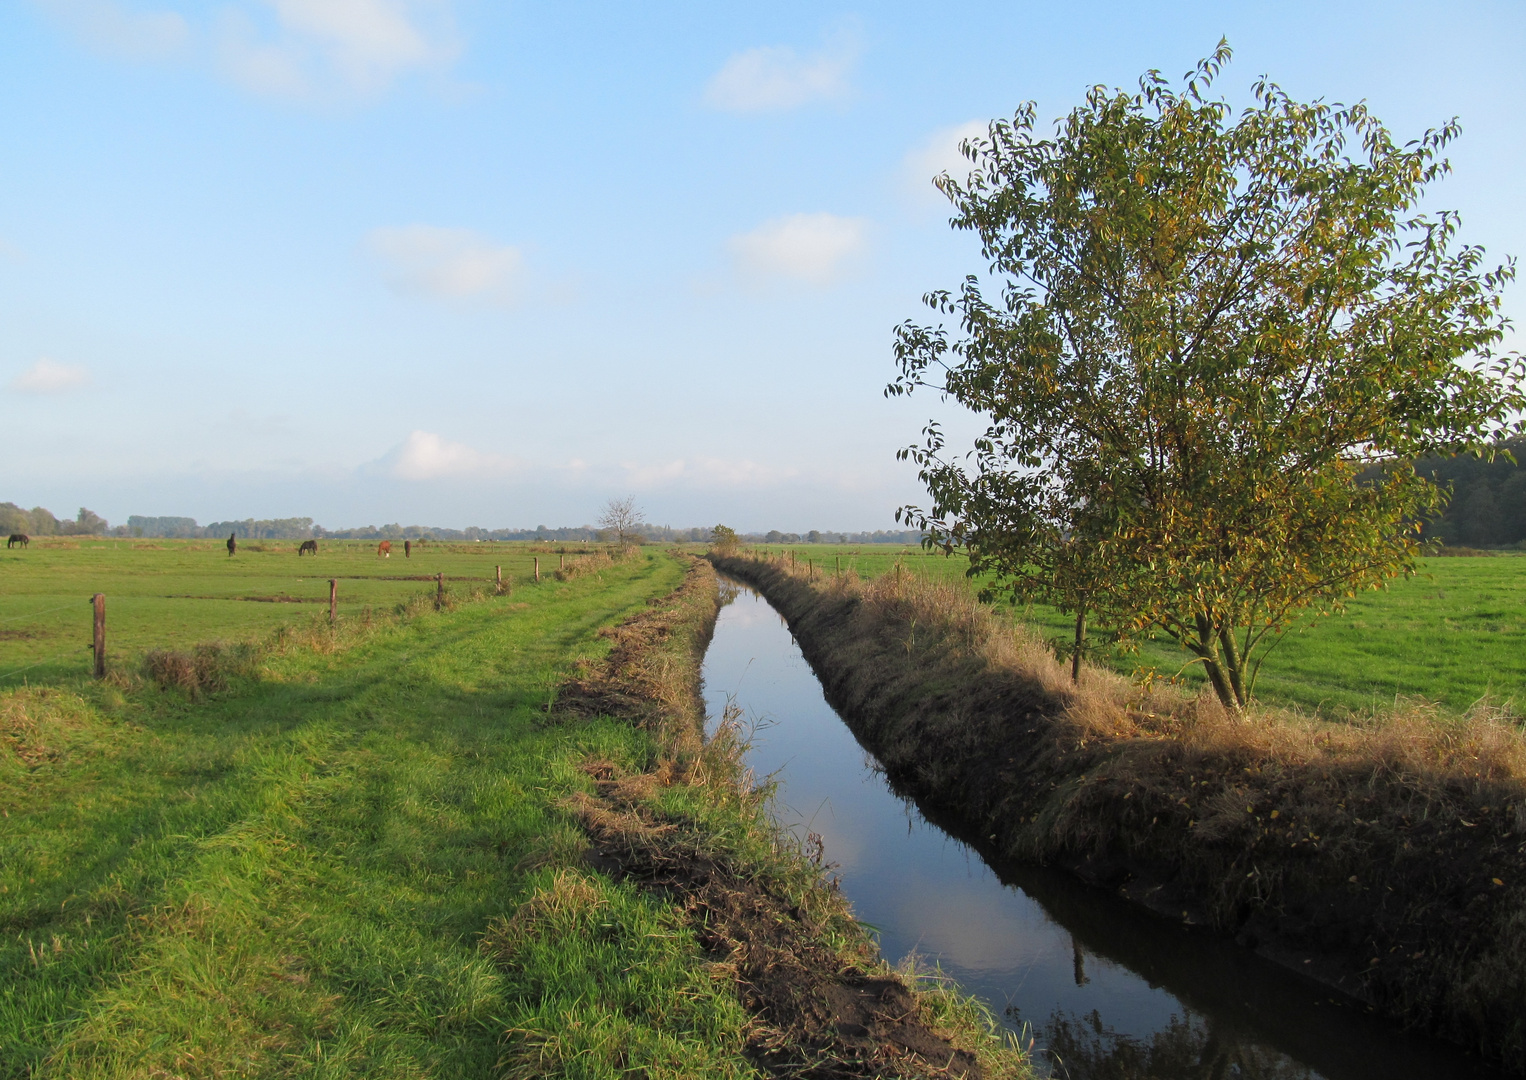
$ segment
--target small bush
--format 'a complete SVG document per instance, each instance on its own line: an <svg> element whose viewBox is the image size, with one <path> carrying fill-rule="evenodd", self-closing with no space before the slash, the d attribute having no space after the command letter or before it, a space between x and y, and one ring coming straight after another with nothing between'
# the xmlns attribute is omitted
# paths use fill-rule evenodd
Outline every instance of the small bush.
<svg viewBox="0 0 1526 1080"><path fill-rule="evenodd" d="M246 643L229 644L214 642L195 646L191 652L175 650L152 650L145 655L144 666L147 677L162 689L178 688L194 698L205 692L215 692L227 689L232 680L252 676L259 659L260 651L257 646Z"/></svg>

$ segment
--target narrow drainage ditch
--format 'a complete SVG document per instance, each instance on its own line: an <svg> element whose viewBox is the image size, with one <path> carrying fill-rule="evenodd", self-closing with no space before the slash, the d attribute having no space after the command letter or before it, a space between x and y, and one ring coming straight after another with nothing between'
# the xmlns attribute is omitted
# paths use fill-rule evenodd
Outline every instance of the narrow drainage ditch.
<svg viewBox="0 0 1526 1080"><path fill-rule="evenodd" d="M781 823L802 836L815 832L859 919L877 930L882 952L894 964L912 953L984 1001L1001 1022L1034 1041L1035 1058L1055 1077L1073 1080L1475 1080L1497 1076L1464 1050L1402 1030L1367 1013L1366 1008L1209 933L1171 924L1056 870L1004 863L973 841L945 830L895 793L830 705L781 616L754 589L722 577L723 607L702 668L707 710L714 719L732 702L755 727L747 761L754 773L777 783L774 811Z"/></svg>

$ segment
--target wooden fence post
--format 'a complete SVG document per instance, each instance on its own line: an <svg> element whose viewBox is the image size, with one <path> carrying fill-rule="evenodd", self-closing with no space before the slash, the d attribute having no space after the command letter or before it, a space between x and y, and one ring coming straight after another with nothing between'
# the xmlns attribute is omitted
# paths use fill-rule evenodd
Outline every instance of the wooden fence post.
<svg viewBox="0 0 1526 1080"><path fill-rule="evenodd" d="M539 564L538 555L533 557L533 576L535 581L539 582L540 578L539 573Z"/></svg>
<svg viewBox="0 0 1526 1080"><path fill-rule="evenodd" d="M444 577L443 570L437 574L437 591L435 603L436 609L439 610L444 606Z"/></svg>
<svg viewBox="0 0 1526 1080"><path fill-rule="evenodd" d="M329 614L331 627L336 624L337 588L337 579L329 579L330 590L329 605Z"/></svg>
<svg viewBox="0 0 1526 1080"><path fill-rule="evenodd" d="M495 565L495 584L497 588L501 590L502 582L502 578L501 565Z"/></svg>
<svg viewBox="0 0 1526 1080"><path fill-rule="evenodd" d="M106 671L105 640L105 594L97 593L92 597L93 609L93 639L92 646L94 654L93 676L97 679L105 678Z"/></svg>
<svg viewBox="0 0 1526 1080"><path fill-rule="evenodd" d="M559 570L565 570L565 554L559 554Z"/></svg>

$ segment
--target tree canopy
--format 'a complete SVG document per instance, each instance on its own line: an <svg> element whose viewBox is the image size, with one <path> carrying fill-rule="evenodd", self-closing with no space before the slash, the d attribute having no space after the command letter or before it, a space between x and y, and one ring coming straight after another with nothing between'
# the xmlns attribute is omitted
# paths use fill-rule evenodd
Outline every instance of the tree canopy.
<svg viewBox="0 0 1526 1080"><path fill-rule="evenodd" d="M1522 358L1495 352L1505 329L1499 291L1514 276L1514 262L1486 270L1480 248L1456 244L1457 215L1417 213L1425 187L1449 171L1442 152L1460 130L1454 121L1400 146L1365 106L1296 102L1263 78L1239 115L1211 90L1231 52L1223 43L1176 87L1152 70L1132 92L1095 87L1048 139L1036 136L1031 102L963 147L974 168L967 181L938 179L956 209L953 227L977 233L990 272L924 298L939 314L959 317L959 334L909 321L897 329L895 396L930 386L987 419L967 454L953 453L936 422L901 457L913 459L933 502L900 512L943 548L967 547L973 574L994 573L1001 589L1072 612L1090 616L1124 642L1151 630L1172 636L1201 663L1219 698L1234 709L1248 702L1261 655L1301 612L1336 610L1346 596L1413 570L1420 524L1445 497L1412 466L1423 455L1490 454L1493 443L1520 431Z"/></svg>

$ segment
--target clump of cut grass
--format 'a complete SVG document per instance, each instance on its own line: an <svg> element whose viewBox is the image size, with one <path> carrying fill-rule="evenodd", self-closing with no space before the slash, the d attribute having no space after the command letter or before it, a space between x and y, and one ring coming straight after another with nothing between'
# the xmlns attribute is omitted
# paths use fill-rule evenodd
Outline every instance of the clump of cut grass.
<svg viewBox="0 0 1526 1080"><path fill-rule="evenodd" d="M0 693L0 795L4 794L7 785L21 782L33 772L61 765L80 750L99 750L109 745L115 725L96 715L78 695L45 687L26 687Z"/></svg>
<svg viewBox="0 0 1526 1080"><path fill-rule="evenodd" d="M497 917L490 922L479 943L480 950L502 964L512 964L528 940L538 937L551 937L564 934L586 934L595 930L598 911L609 904L597 884L587 874L569 868L557 870L550 882L537 891L510 915Z"/></svg>
<svg viewBox="0 0 1526 1080"><path fill-rule="evenodd" d="M1526 844L1526 741L1515 713L1485 702L1460 717L1419 702L1339 723L1269 706L1231 717L1209 696L1158 683L1145 685L1085 664L1078 684L1035 635L1002 621L957 585L893 571L866 583L849 574L813 578L785 559L715 558L717 566L759 587L787 619L832 702L881 763L893 784L1012 858L1055 862L1170 916L1208 923L1279 956L1310 959L1300 966L1393 1015L1507 1063L1526 1063L1526 1019L1510 1004L1526 995Z"/></svg>

